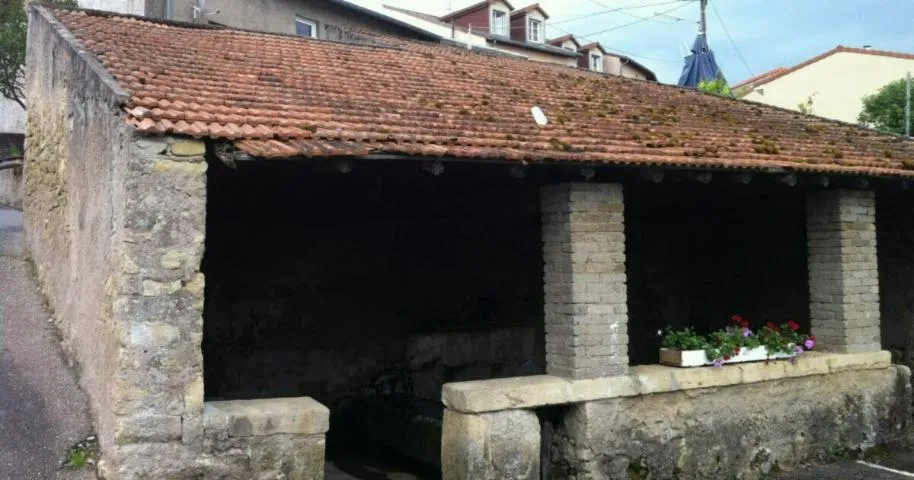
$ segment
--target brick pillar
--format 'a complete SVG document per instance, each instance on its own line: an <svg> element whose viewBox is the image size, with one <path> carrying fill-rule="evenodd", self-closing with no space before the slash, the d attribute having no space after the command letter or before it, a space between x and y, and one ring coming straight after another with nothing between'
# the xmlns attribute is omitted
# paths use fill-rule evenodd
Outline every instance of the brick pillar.
<svg viewBox="0 0 914 480"><path fill-rule="evenodd" d="M541 194L543 223L546 347L547 372L552 375L580 379L626 374L628 370L627 299L625 261L624 208L622 186L618 184L568 183L543 188Z"/></svg>
<svg viewBox="0 0 914 480"><path fill-rule="evenodd" d="M881 349L880 332L880 306L876 240L875 205L874 192L863 191L835 190L810 194L807 203L807 225L809 265L810 309L812 334L816 336L821 349L847 353L877 351Z"/></svg>

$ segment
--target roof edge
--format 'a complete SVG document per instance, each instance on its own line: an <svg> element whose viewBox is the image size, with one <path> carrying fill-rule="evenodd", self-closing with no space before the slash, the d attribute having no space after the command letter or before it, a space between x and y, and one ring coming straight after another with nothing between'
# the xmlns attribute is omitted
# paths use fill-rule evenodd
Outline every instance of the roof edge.
<svg viewBox="0 0 914 480"><path fill-rule="evenodd" d="M53 28L57 34L70 48L73 53L90 68L98 78L110 91L112 95L112 106L120 106L128 103L131 97L129 93L120 86L112 75L107 71L93 54L86 50L79 40L62 24L55 18L46 6L36 4L32 4L29 9Z"/></svg>

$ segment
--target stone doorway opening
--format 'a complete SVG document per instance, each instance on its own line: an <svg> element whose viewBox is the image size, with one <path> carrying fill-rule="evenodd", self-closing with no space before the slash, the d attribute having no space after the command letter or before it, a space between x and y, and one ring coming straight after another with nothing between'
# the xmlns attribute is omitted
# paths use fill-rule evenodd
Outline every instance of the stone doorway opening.
<svg viewBox="0 0 914 480"><path fill-rule="evenodd" d="M262 161L241 163L233 170L215 159L209 165L206 251L202 267L206 277L203 348L205 392L208 401L310 396L332 411L327 441L328 460L351 472L358 469L359 455L380 455L422 478L437 476L440 461L441 387L446 382L532 375L545 373L541 227L538 184L506 174L503 166L447 164L446 173L411 162L332 162ZM370 471L354 478L373 478Z"/></svg>
<svg viewBox="0 0 914 480"><path fill-rule="evenodd" d="M660 183L640 182L627 184L626 213L626 245L627 257L630 349L629 356L631 365L657 364L660 345L659 330L670 326L677 330L691 325L698 331L711 331L727 326L731 315L737 313L759 325L769 320L781 325L790 318L809 330L809 298L806 229L806 189L799 186L791 187L772 179L758 177L749 185L720 181L709 184L683 179L670 179Z"/></svg>

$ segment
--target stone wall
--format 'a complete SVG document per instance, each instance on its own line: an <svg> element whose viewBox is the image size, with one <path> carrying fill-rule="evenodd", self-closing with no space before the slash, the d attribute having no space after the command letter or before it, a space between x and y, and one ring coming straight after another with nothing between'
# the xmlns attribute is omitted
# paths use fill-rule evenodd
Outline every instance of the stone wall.
<svg viewBox="0 0 914 480"><path fill-rule="evenodd" d="M23 171L21 167L0 169L0 205L8 206L19 209L22 209L22 199Z"/></svg>
<svg viewBox="0 0 914 480"><path fill-rule="evenodd" d="M32 10L29 26L28 66L26 86L28 97L34 99L28 111L24 177L24 224L27 246L62 333L65 349L79 365L81 383L88 394L103 448L111 449L117 432L115 400L111 394L111 383L117 376L119 335L113 310L114 288L110 281L115 273L116 254L120 251L113 234L124 217L126 160L129 131L123 120L111 114L121 99L77 53L49 20Z"/></svg>
<svg viewBox="0 0 914 480"><path fill-rule="evenodd" d="M582 403L567 409L553 439L555 457L550 478L597 480L601 479L644 478L761 479L816 459L825 460L836 453L865 450L895 440L905 433L910 423L911 407L910 371L904 366L885 369L854 371L726 387Z"/></svg>
<svg viewBox="0 0 914 480"><path fill-rule="evenodd" d="M878 272L875 193L870 191L830 190L831 191L809 193L807 207L807 231L809 250L810 316L813 334L817 337L817 348L843 352L879 351L881 347L879 279Z"/></svg>
<svg viewBox="0 0 914 480"><path fill-rule="evenodd" d="M374 171L361 164L347 175L303 162L242 164L234 171L217 162L210 167L208 231L204 268L207 278L204 349L207 398L226 399L308 395L329 406L335 414L357 397L397 393L412 394L437 401L443 382L540 373L544 371L542 320L542 268L537 191L535 187L473 185L457 171L433 178L411 164L386 164Z"/></svg>

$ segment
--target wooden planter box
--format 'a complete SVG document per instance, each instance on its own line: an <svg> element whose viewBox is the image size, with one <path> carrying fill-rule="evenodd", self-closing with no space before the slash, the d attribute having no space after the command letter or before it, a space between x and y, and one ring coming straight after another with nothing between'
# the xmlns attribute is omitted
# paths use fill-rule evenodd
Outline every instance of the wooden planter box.
<svg viewBox="0 0 914 480"><path fill-rule="evenodd" d="M681 367L695 367L700 366L713 365L713 362L708 360L704 350L692 350L688 351L668 349L660 349L660 363L666 365ZM739 354L730 358L730 360L723 361L724 364L739 363L768 360L769 359L786 359L794 356L795 354L776 353L769 356L766 347L758 347L750 349L742 349Z"/></svg>

